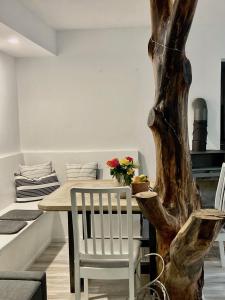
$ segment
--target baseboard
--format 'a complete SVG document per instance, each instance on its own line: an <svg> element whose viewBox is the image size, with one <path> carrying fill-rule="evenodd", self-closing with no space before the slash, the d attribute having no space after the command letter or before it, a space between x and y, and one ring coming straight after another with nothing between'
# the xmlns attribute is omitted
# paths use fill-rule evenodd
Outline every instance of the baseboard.
<svg viewBox="0 0 225 300"><path fill-rule="evenodd" d="M30 260L31 261L28 261L26 265L25 264L23 269L25 270L29 269L29 268L40 255L45 251L47 247L51 244L52 240L50 237L44 245L42 245L42 247L38 249L34 255Z"/></svg>

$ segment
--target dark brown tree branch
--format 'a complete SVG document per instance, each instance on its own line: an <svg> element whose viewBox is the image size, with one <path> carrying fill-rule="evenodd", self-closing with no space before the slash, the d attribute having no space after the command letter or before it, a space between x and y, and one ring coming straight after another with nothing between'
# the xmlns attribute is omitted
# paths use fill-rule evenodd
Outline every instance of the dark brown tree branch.
<svg viewBox="0 0 225 300"><path fill-rule="evenodd" d="M193 19L198 1L199 0L175 0L173 7L170 24L168 31L167 46L170 48L177 49L181 51L183 51L185 46L190 29Z"/></svg>
<svg viewBox="0 0 225 300"><path fill-rule="evenodd" d="M166 30L166 26L171 13L172 4L172 0L150 0L151 13L152 27L152 38L157 41L160 42L162 37L161 36L162 31L164 31ZM160 32L160 34L158 37L158 32ZM160 38L160 40L157 39Z"/></svg>

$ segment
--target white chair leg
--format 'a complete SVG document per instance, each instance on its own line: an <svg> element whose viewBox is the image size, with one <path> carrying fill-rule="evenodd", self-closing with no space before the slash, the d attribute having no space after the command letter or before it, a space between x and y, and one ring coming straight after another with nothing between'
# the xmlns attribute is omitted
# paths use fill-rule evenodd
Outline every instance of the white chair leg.
<svg viewBox="0 0 225 300"><path fill-rule="evenodd" d="M222 267L225 267L225 256L224 249L224 245L223 241L219 240L219 246L220 258Z"/></svg>
<svg viewBox="0 0 225 300"><path fill-rule="evenodd" d="M75 275L74 273L75 279L75 300L79 300L81 299L80 284L80 270L79 261L77 260L76 259L74 263L74 267Z"/></svg>
<svg viewBox="0 0 225 300"><path fill-rule="evenodd" d="M81 299L80 286L80 277L75 274L75 300L79 300Z"/></svg>
<svg viewBox="0 0 225 300"><path fill-rule="evenodd" d="M88 279L86 278L84 278L84 299L87 300L88 300L89 296L88 289Z"/></svg>
<svg viewBox="0 0 225 300"><path fill-rule="evenodd" d="M134 274L133 272L132 277L130 274L129 281L129 300L134 300L135 298L135 292L134 283L135 285L134 280Z"/></svg>

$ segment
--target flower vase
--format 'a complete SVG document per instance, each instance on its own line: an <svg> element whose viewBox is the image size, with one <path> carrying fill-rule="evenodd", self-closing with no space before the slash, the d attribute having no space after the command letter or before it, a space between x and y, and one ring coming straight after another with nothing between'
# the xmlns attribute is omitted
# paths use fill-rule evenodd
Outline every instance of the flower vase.
<svg viewBox="0 0 225 300"><path fill-rule="evenodd" d="M114 177L114 181L116 186L120 187L127 186L131 186L127 183L126 182L125 178L123 174L118 174L118 175ZM126 197L126 193L121 193L120 196L120 198L125 199Z"/></svg>

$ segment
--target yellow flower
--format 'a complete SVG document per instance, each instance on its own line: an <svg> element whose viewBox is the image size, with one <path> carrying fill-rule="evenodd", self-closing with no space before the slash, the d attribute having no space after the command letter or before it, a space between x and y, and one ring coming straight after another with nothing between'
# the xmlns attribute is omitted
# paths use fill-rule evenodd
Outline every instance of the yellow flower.
<svg viewBox="0 0 225 300"><path fill-rule="evenodd" d="M119 160L119 161L121 165L129 165L130 163L131 162L127 159L126 158Z"/></svg>
<svg viewBox="0 0 225 300"><path fill-rule="evenodd" d="M133 170L135 169L129 169L127 172L128 175L133 175L135 171Z"/></svg>

